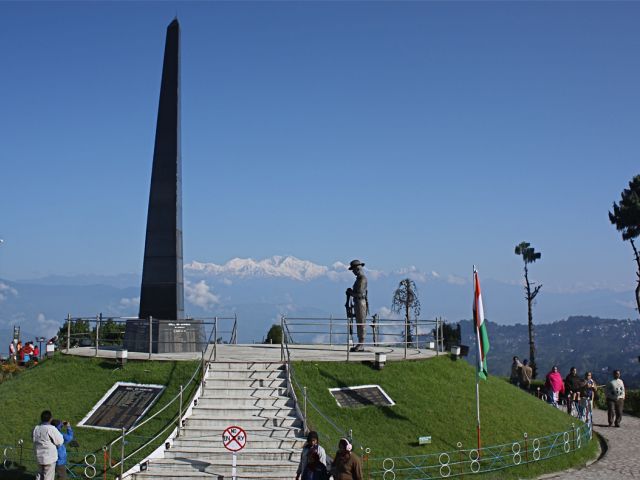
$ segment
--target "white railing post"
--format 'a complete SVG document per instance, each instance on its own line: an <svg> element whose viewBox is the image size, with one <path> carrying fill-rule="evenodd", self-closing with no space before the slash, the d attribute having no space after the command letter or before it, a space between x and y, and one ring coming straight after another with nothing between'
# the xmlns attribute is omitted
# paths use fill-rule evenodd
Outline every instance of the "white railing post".
<svg viewBox="0 0 640 480"><path fill-rule="evenodd" d="M125 447L125 427L122 427L122 432L121 443L122 441L121 450L121 455L120 474L120 479L124 478L123 477L124 471Z"/></svg>
<svg viewBox="0 0 640 480"><path fill-rule="evenodd" d="M218 360L217 359L217 340L218 322L218 316L214 317L214 334L213 336L214 340L214 344L213 348L214 352L214 361Z"/></svg>
<svg viewBox="0 0 640 480"><path fill-rule="evenodd" d="M177 433L177 437L180 437L182 424L183 401L183 385L180 385L179 396L179 411L178 418Z"/></svg>
<svg viewBox="0 0 640 480"><path fill-rule="evenodd" d="M307 388L305 385L303 388L303 431L304 435L307 435L308 431L307 424Z"/></svg>
<svg viewBox="0 0 640 480"><path fill-rule="evenodd" d="M67 354L71 353L70 352L70 346L71 326L71 316L72 315L68 314L67 319Z"/></svg>
<svg viewBox="0 0 640 480"><path fill-rule="evenodd" d="M100 314L96 316L96 325L95 352L95 356L98 357L99 343L99 330L102 318L102 313L100 313Z"/></svg>
<svg viewBox="0 0 640 480"><path fill-rule="evenodd" d="M332 315L330 315L329 328L329 341L331 347L332 345Z"/></svg>
<svg viewBox="0 0 640 480"><path fill-rule="evenodd" d="M285 323L285 319L284 315L281 315L281 361L284 362L285 356L284 352L285 332L284 327Z"/></svg>

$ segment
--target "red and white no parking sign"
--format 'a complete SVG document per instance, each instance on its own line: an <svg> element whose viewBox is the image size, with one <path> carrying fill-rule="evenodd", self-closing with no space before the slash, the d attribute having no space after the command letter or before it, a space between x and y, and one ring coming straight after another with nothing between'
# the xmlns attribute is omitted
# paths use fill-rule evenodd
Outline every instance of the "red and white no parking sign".
<svg viewBox="0 0 640 480"><path fill-rule="evenodd" d="M247 438L246 433L241 427L235 426L230 426L225 429L222 435L223 444L226 449L232 452L236 452L244 448L246 444Z"/></svg>

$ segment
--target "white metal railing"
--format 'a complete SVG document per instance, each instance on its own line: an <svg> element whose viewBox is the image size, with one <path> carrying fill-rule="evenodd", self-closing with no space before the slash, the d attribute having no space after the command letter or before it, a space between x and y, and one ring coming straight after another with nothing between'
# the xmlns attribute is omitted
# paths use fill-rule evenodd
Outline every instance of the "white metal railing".
<svg viewBox="0 0 640 480"><path fill-rule="evenodd" d="M371 329L371 341L365 341L362 346L385 347L399 347L404 349L404 358L407 359L407 351L411 349L431 348L435 350L437 354L444 351L443 326L444 322L441 318L431 319L413 319L408 322L403 319L382 319L375 315L366 321L366 329ZM285 346L292 344L319 345L339 346L345 348L348 362L357 324L354 319L328 317L291 317L281 316L281 325L282 334L281 343L281 360L285 362Z"/></svg>

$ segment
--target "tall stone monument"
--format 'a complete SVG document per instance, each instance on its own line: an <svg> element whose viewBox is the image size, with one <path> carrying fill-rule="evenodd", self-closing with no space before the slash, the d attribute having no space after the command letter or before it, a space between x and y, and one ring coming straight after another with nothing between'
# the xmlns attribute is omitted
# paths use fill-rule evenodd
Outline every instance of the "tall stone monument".
<svg viewBox="0 0 640 480"><path fill-rule="evenodd" d="M128 320L126 327L124 344L127 350L159 353L172 352L199 351L204 344L203 323L184 318L183 252L182 243L182 204L180 126L180 28L178 20L174 19L167 29L162 78L159 102L147 222L144 259L140 301L139 320Z"/></svg>

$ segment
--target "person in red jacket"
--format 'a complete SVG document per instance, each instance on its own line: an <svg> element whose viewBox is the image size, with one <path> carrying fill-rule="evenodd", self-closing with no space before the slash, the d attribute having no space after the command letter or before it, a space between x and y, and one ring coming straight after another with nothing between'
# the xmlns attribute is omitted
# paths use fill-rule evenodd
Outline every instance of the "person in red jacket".
<svg viewBox="0 0 640 480"><path fill-rule="evenodd" d="M548 402L557 407L560 396L564 393L565 389L564 385L564 381L559 371L558 367L554 365L549 373L547 374L545 382L545 387L547 391Z"/></svg>

